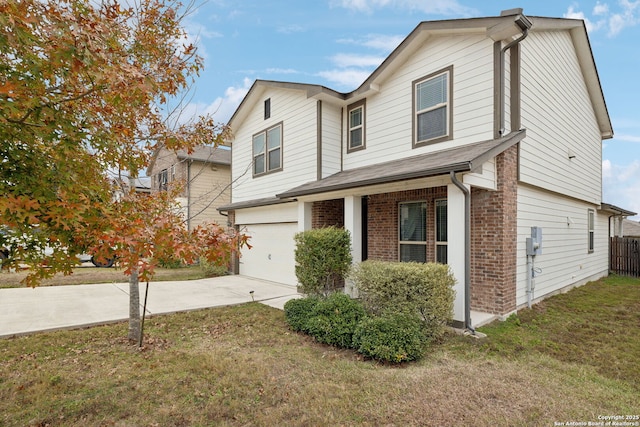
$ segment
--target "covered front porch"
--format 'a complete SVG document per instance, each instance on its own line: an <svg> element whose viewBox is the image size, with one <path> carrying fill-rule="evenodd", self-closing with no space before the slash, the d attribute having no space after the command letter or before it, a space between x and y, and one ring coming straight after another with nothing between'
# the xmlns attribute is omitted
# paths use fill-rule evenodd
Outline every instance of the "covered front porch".
<svg viewBox="0 0 640 427"><path fill-rule="evenodd" d="M473 327L515 310L515 251L516 247L515 214L517 191L517 144L524 136L524 130L496 140L492 140L429 154L341 172L326 178L299 186L277 196L297 203L298 231L333 225L348 229L352 237L352 255L355 264L364 260L439 262L448 264L457 280L455 287L454 320L468 327ZM354 293L347 282L346 292Z"/></svg>

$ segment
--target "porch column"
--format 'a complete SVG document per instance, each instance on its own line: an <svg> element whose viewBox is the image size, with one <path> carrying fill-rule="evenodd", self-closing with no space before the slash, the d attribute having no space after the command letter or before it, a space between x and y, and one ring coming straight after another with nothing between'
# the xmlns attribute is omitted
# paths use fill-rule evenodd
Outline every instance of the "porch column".
<svg viewBox="0 0 640 427"><path fill-rule="evenodd" d="M362 202L360 196L348 196L344 198L344 228L349 231L351 235L351 247L352 263L355 264L362 262L362 228L361 224L362 216ZM353 283L346 279L345 288L345 293L353 297L357 297Z"/></svg>
<svg viewBox="0 0 640 427"><path fill-rule="evenodd" d="M454 275L456 282L454 288L455 292L454 309L454 320L464 322L465 320L465 223L465 200L463 192L453 183L447 185L447 227L448 263Z"/></svg>
<svg viewBox="0 0 640 427"><path fill-rule="evenodd" d="M298 232L306 231L312 229L312 203L298 201Z"/></svg>

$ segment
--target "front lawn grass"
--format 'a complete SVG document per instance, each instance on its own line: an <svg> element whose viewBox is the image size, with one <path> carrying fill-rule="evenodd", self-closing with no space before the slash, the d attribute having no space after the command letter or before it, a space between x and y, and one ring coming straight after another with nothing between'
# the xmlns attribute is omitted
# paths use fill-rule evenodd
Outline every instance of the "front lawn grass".
<svg viewBox="0 0 640 427"><path fill-rule="evenodd" d="M114 283L125 283L129 280L128 276L124 275L123 270L115 267L109 268L100 268L84 266L80 266L73 269L73 274L67 276L59 274L50 279L44 280L39 286L53 286L87 284ZM175 281L199 279L206 277L205 270L198 266L189 266L191 267L171 268L157 268L154 277L153 281ZM26 287L21 281L27 276L28 271L24 270L15 272L9 272L1 269L0 274L0 289L7 288Z"/></svg>
<svg viewBox="0 0 640 427"><path fill-rule="evenodd" d="M354 352L318 344L309 337L289 331L281 311L255 303L153 317L147 320L145 344L141 350L126 341L126 323L79 330L38 334L0 341L0 426L83 426L106 425L175 426L179 425L226 426L322 426L329 425L356 426L552 426L556 422L597 422L599 415L640 415L638 368L640 280L609 278L549 299L532 310L524 310L510 320L481 329L490 336L482 341L450 334L432 348L421 362L388 366L363 359Z"/></svg>

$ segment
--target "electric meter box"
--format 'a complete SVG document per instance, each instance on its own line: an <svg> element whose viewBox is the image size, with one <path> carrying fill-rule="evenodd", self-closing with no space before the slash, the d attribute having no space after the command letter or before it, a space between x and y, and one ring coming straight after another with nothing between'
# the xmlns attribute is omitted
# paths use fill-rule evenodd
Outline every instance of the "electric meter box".
<svg viewBox="0 0 640 427"><path fill-rule="evenodd" d="M529 256L542 255L542 227L531 227L531 237L526 238L526 254Z"/></svg>

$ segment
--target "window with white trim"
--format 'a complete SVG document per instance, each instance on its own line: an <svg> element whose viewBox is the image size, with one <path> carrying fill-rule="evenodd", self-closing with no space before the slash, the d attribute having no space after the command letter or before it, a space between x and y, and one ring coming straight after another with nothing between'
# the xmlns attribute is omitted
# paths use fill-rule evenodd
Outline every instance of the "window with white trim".
<svg viewBox="0 0 640 427"><path fill-rule="evenodd" d="M426 231L427 203L423 201L405 202L399 204L399 260L402 262L416 261L417 262L426 262L427 250L427 235Z"/></svg>
<svg viewBox="0 0 640 427"><path fill-rule="evenodd" d="M365 148L365 99L348 107L348 121L349 125L348 134L348 152Z"/></svg>
<svg viewBox="0 0 640 427"><path fill-rule="evenodd" d="M447 231L447 200L445 199L435 200L435 226L436 262L443 264L447 264L448 260Z"/></svg>
<svg viewBox="0 0 640 427"><path fill-rule="evenodd" d="M262 175L267 173L282 170L282 122L274 126L254 135L253 138L253 172L254 176Z"/></svg>
<svg viewBox="0 0 640 427"><path fill-rule="evenodd" d="M452 120L451 83L453 67L443 70L413 82L413 108L414 146L419 146L447 140L452 138Z"/></svg>
<svg viewBox="0 0 640 427"><path fill-rule="evenodd" d="M595 244L595 211L589 208L588 213L588 252L590 253L594 252Z"/></svg>
<svg viewBox="0 0 640 427"><path fill-rule="evenodd" d="M161 191L167 191L168 187L168 173L167 169L163 169L158 175L158 189Z"/></svg>

